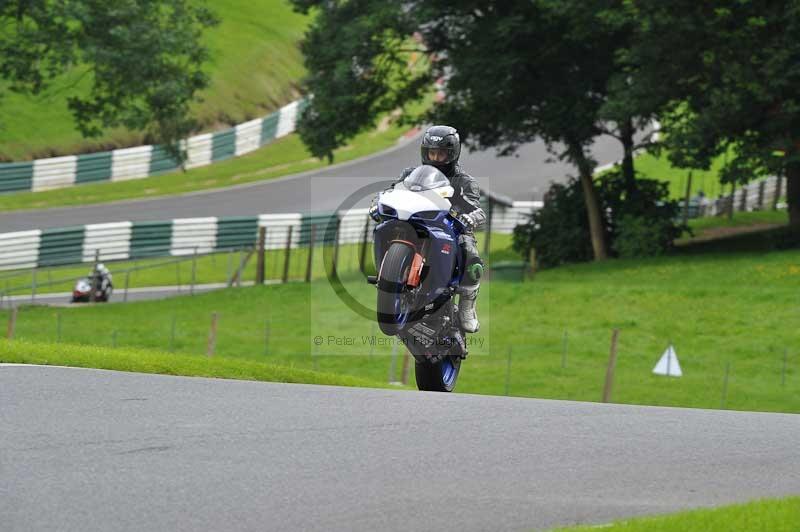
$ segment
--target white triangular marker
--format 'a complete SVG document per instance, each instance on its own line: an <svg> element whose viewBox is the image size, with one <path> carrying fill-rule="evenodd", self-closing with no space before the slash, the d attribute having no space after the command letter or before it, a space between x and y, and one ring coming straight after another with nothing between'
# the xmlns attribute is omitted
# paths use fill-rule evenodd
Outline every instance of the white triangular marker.
<svg viewBox="0 0 800 532"><path fill-rule="evenodd" d="M664 353L656 365L653 370L654 374L669 376L680 377L682 376L682 372L675 350L671 344Z"/></svg>

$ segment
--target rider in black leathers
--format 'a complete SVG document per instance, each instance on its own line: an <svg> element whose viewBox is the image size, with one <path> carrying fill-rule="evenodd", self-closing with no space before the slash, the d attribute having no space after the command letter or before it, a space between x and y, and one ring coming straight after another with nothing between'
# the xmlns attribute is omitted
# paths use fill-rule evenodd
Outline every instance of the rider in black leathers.
<svg viewBox="0 0 800 532"><path fill-rule="evenodd" d="M458 240L465 258L465 273L458 291L460 295L458 314L462 328L468 332L477 332L479 325L475 308L483 267L483 263L478 252L474 231L482 226L486 220L486 216L480 205L480 189L475 179L461 169L458 163L461 149L459 136L456 129L450 126L436 125L426 130L421 143L421 154L422 164L436 167L448 178L454 190L454 194L450 201L459 220L466 225L467 229ZM411 167L405 169L401 175L399 182L406 178L415 168Z"/></svg>

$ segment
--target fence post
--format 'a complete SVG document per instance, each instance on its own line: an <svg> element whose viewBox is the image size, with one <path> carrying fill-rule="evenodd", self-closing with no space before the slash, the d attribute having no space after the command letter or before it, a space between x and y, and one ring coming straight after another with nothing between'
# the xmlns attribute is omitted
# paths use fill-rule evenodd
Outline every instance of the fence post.
<svg viewBox="0 0 800 532"><path fill-rule="evenodd" d="M721 403L721 409L725 409L727 400L728 382L729 378L730 366L730 362L727 362L726 365L723 387Z"/></svg>
<svg viewBox="0 0 800 532"><path fill-rule="evenodd" d="M169 347L169 351L172 352L174 351L175 338L176 334L176 316L174 313L172 316L171 325L170 342Z"/></svg>
<svg viewBox="0 0 800 532"><path fill-rule="evenodd" d="M18 307L13 307L10 313L7 327L7 331L6 338L9 340L13 340L15 333L15 328L17 319Z"/></svg>
<svg viewBox="0 0 800 532"><path fill-rule="evenodd" d="M758 197L757 210L763 210L763 206L765 191L766 180L762 180L759 182Z"/></svg>
<svg viewBox="0 0 800 532"><path fill-rule="evenodd" d="M236 273L236 286L241 288L241 279L244 268L245 263L244 248L241 248L240 250L238 266Z"/></svg>
<svg viewBox="0 0 800 532"><path fill-rule="evenodd" d="M256 285L263 285L265 278L265 253L266 231L266 227L263 226L258 229L257 251L258 255L257 257L256 280Z"/></svg>
<svg viewBox="0 0 800 532"><path fill-rule="evenodd" d="M265 323L265 333L264 337L265 341L264 354L266 356L268 356L269 352L270 330L271 326L271 318L269 318Z"/></svg>
<svg viewBox="0 0 800 532"><path fill-rule="evenodd" d="M785 378L787 366L788 350L789 349L784 349L783 364L782 368L781 381L781 385L785 387Z"/></svg>
<svg viewBox="0 0 800 532"><path fill-rule="evenodd" d="M505 394L507 397L510 393L510 375L512 356L512 345L509 345L508 348L507 363L507 367L505 383Z"/></svg>
<svg viewBox="0 0 800 532"><path fill-rule="evenodd" d="M313 253L315 244L316 234L316 224L312 224L311 228L310 237L308 245L308 252L306 273L305 278L305 283L311 283L313 264Z"/></svg>
<svg viewBox="0 0 800 532"><path fill-rule="evenodd" d="M776 186L774 195L773 199L772 210L777 210L777 206L782 192L782 175L778 173L776 181Z"/></svg>
<svg viewBox="0 0 800 532"><path fill-rule="evenodd" d="M32 272L32 284L31 299L31 303L35 303L35 299L37 284L37 270L35 267Z"/></svg>
<svg viewBox="0 0 800 532"><path fill-rule="evenodd" d="M340 223L341 221L337 214L335 214L336 218L335 227L334 242L334 246L332 266L332 276L337 276L337 269L339 250L339 237Z"/></svg>
<svg viewBox="0 0 800 532"><path fill-rule="evenodd" d="M390 363L389 378L389 384L395 383L395 372L397 349L397 342L399 341L397 337L395 337L392 346L391 359Z"/></svg>
<svg viewBox="0 0 800 532"><path fill-rule="evenodd" d="M285 258L283 275L282 280L283 284L288 282L288 274L290 261L291 247L292 238L293 232L293 226L289 225L285 250Z"/></svg>
<svg viewBox="0 0 800 532"><path fill-rule="evenodd" d="M196 271L197 259L198 249L195 245L194 249L192 263L191 279L190 290L190 295L194 295L194 289L196 281Z"/></svg>
<svg viewBox="0 0 800 532"><path fill-rule="evenodd" d="M612 333L611 345L605 383L602 402L607 404L610 400L612 392L615 369L617 354L617 344L619 333L619 329L614 329Z"/></svg>
<svg viewBox="0 0 800 532"><path fill-rule="evenodd" d="M488 209L486 227L485 233L484 250L484 256L487 257L490 251L490 245L492 226L492 222L494 210L494 200L490 197L488 201Z"/></svg>
<svg viewBox="0 0 800 532"><path fill-rule="evenodd" d="M94 263L92 271L92 280L91 287L90 302L96 302L96 293L98 289L98 281L99 281L97 273L98 273L99 255L99 249L95 249L95 254Z"/></svg>
<svg viewBox="0 0 800 532"><path fill-rule="evenodd" d="M211 321L209 333L208 337L207 350L207 357L213 356L215 351L217 336L217 330L218 314L216 311L211 313Z"/></svg>
<svg viewBox="0 0 800 532"><path fill-rule="evenodd" d="M740 189L741 191L739 210L741 212L745 212L747 209L747 198L749 191L749 185L745 185Z"/></svg>
<svg viewBox="0 0 800 532"><path fill-rule="evenodd" d="M371 218L368 213L366 218L366 222L364 227L364 231L362 237L359 261L359 268L362 274L365 275L365 262L367 243L370 222Z"/></svg>
<svg viewBox="0 0 800 532"><path fill-rule="evenodd" d="M734 212L735 204L734 205L735 199L735 182L731 182L731 188L730 199L728 207L728 220L732 220Z"/></svg>
<svg viewBox="0 0 800 532"><path fill-rule="evenodd" d="M691 193L692 181L692 173L691 169L688 173L687 182L684 201L683 224L686 225L688 224L689 214L689 206Z"/></svg>
<svg viewBox="0 0 800 532"><path fill-rule="evenodd" d="M411 356L407 348L404 349L403 362L402 368L401 381L403 385L407 385L408 381L409 365L409 361Z"/></svg>
<svg viewBox="0 0 800 532"><path fill-rule="evenodd" d="M129 284L129 280L131 271L129 269L126 273L124 291L123 302L127 302L128 296Z"/></svg>
<svg viewBox="0 0 800 532"><path fill-rule="evenodd" d="M369 355L370 359L373 356L376 339L376 331L375 322L372 322L371 334L370 341L370 348Z"/></svg>

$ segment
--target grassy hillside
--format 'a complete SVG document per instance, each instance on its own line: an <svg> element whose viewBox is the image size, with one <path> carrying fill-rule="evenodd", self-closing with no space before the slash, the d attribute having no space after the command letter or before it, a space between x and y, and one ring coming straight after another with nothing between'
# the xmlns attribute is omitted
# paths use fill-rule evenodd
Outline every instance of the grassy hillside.
<svg viewBox="0 0 800 532"><path fill-rule="evenodd" d="M211 86L201 94L204 101L195 105L194 112L206 130L264 115L299 96L296 85L303 74L302 57L297 45L305 30L307 18L293 12L286 0L208 0L208 4L220 17L222 24L208 31L205 38L211 52L211 60L207 70L211 77ZM21 160L139 144L143 141L138 133L121 130L110 131L100 139L84 140L74 126L66 104L68 97L88 90L88 85L77 70L60 77L45 93L34 97L7 93L0 102L0 160Z"/></svg>
<svg viewBox="0 0 800 532"><path fill-rule="evenodd" d="M688 176L689 170L675 168L668 161L667 154L663 153L658 157L649 153L644 153L635 158L635 168L645 176L656 180L669 182L671 197L681 199L685 197ZM692 195L696 195L701 189L708 198L715 198L721 193L730 193L730 185L722 185L719 181L718 174L724 162L723 157L718 157L708 171L698 170L692 170Z"/></svg>
<svg viewBox="0 0 800 532"><path fill-rule="evenodd" d="M613 396L614 402L716 408L800 412L800 311L796 295L800 285L800 250L768 253L711 254L578 265L540 272L533 281L521 284L497 281L484 283L479 303L482 331L474 337L470 356L464 367L458 390L462 392L517 395L595 401L601 398L612 328L620 328L619 353ZM398 379L400 361L391 359L392 346L370 320L353 312L334 296L326 281L240 289L164 301L64 309L24 307L19 313L18 338L50 342L59 339L65 342L169 350L185 354L204 354L211 312L219 312L218 354L343 374L385 382L391 374ZM674 343L684 374L681 379L652 376L651 370L669 343ZM374 288L355 278L343 283L354 299L368 305L374 301ZM727 389L724 397L726 366L729 370ZM8 316L0 312L0 324Z"/></svg>
<svg viewBox="0 0 800 532"><path fill-rule="evenodd" d="M0 194L0 211L8 211L94 204L127 199L145 199L159 196L180 194L200 190L205 190L264 180L325 167L329 163L312 156L297 134L291 134L246 155L186 171L177 171L134 180L96 183L39 192L17 192L9 194ZM347 145L334 151L335 163L349 161L394 146L406 131L406 127L387 122L385 127L380 127L355 136Z"/></svg>

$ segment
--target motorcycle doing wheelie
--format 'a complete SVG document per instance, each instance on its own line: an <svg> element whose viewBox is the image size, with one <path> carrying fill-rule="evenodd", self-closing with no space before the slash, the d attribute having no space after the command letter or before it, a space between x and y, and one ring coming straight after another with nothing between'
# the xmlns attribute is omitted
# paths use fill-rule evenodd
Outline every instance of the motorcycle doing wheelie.
<svg viewBox="0 0 800 532"><path fill-rule="evenodd" d="M374 231L375 262L379 273L368 281L377 285L377 318L382 332L390 336L397 336L414 357L416 381L420 390L449 392L454 389L462 361L467 355L465 331L460 326L454 297L466 267L458 241L466 227L459 221L450 201L454 191L445 175L432 166L420 166L390 190L380 193L377 202L378 224Z"/></svg>

